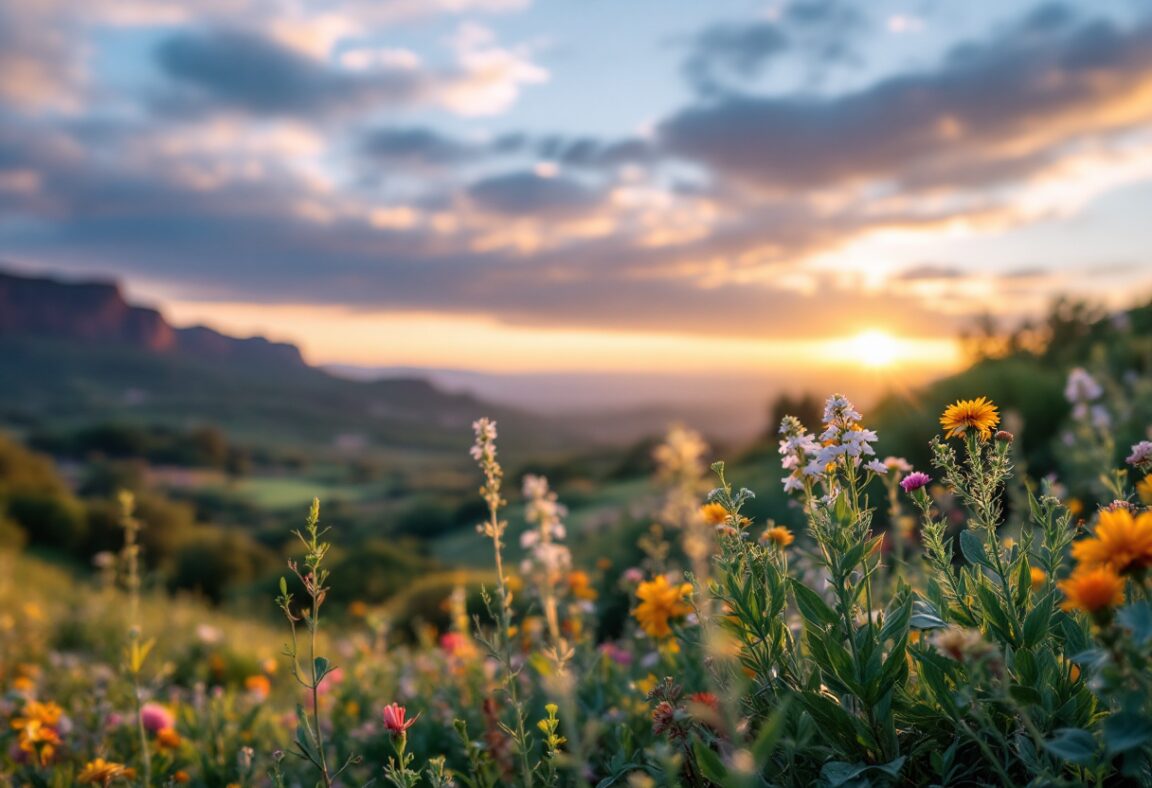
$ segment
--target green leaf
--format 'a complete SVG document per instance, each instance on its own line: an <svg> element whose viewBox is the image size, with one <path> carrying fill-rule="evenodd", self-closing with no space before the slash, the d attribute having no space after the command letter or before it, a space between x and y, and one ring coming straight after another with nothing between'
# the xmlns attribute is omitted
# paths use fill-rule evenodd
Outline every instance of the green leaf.
<svg viewBox="0 0 1152 788"><path fill-rule="evenodd" d="M282 596L287 596L288 590L286 578L284 576L280 576L279 585L280 591Z"/></svg>
<svg viewBox="0 0 1152 788"><path fill-rule="evenodd" d="M959 538L961 550L964 556L970 563L987 568L992 568L992 565L986 553L984 544L980 537L970 530L964 530L960 532Z"/></svg>
<svg viewBox="0 0 1152 788"><path fill-rule="evenodd" d="M771 714L759 731L751 748L756 764L766 764L771 756L784 733L790 704L790 699L786 697Z"/></svg>
<svg viewBox="0 0 1152 788"><path fill-rule="evenodd" d="M1048 592L1027 615L1024 622L1022 637L1024 646L1031 647L1039 644L1050 632L1054 598L1052 592Z"/></svg>
<svg viewBox="0 0 1152 788"><path fill-rule="evenodd" d="M1071 763L1083 766L1090 766L1096 761L1097 745L1091 733L1082 729L1074 728L1064 728L1056 731L1054 738L1044 742L1045 749L1060 758Z"/></svg>
<svg viewBox="0 0 1152 788"><path fill-rule="evenodd" d="M697 739L693 744L693 751L701 771L706 778L714 783L723 784L728 776L728 771L717 753Z"/></svg>
<svg viewBox="0 0 1152 788"><path fill-rule="evenodd" d="M1107 717L1102 726L1104 742L1109 754L1116 754L1141 747L1152 740L1152 722L1146 716L1131 712L1120 712Z"/></svg>
<svg viewBox="0 0 1152 788"><path fill-rule="evenodd" d="M316 657L314 661L315 680L317 684L331 671L328 660L324 657Z"/></svg>
<svg viewBox="0 0 1152 788"><path fill-rule="evenodd" d="M909 625L916 629L927 630L947 627L946 623L939 615L935 607L927 601L921 600L914 600L912 608L912 614L909 620Z"/></svg>
<svg viewBox="0 0 1152 788"><path fill-rule="evenodd" d="M838 616L827 604L821 596L793 577L791 583L798 607L804 618L810 623L820 628L824 625L830 625L838 623Z"/></svg>
<svg viewBox="0 0 1152 788"><path fill-rule="evenodd" d="M1041 705L1043 701L1041 694L1034 688L1018 684L1013 684L1009 689L1010 694L1014 700L1025 705Z"/></svg>

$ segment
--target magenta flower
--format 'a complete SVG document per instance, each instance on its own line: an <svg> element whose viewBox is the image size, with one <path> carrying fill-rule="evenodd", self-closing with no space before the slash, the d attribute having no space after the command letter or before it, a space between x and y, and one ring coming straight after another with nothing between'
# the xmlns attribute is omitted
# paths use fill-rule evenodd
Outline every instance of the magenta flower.
<svg viewBox="0 0 1152 788"><path fill-rule="evenodd" d="M141 715L143 727L150 733L156 733L157 731L174 727L175 721L173 714L165 707L156 703L145 703L141 709Z"/></svg>
<svg viewBox="0 0 1152 788"><path fill-rule="evenodd" d="M418 720L419 714L411 719L406 721L406 708L394 702L383 708L383 721L386 728L393 736L401 736L405 735L407 730Z"/></svg>
<svg viewBox="0 0 1152 788"><path fill-rule="evenodd" d="M916 471L906 476L900 483L901 488L907 493L911 493L924 487L931 481L931 477L924 472Z"/></svg>

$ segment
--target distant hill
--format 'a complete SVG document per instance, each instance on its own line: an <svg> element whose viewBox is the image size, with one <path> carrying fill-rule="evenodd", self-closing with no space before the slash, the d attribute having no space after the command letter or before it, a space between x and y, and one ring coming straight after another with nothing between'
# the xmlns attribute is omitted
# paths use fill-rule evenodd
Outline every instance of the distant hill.
<svg viewBox="0 0 1152 788"><path fill-rule="evenodd" d="M204 326L173 328L158 310L129 304L117 283L100 281L68 282L50 278L20 276L0 271L0 337L28 337L59 339L86 345L113 345L164 354L180 355L217 361L224 360L248 363L304 366L304 361L295 345L270 341L262 337L234 338Z"/></svg>
<svg viewBox="0 0 1152 788"><path fill-rule="evenodd" d="M307 365L295 345L272 342L262 337L234 338L206 327L175 328L159 311L128 303L117 283L104 281L72 282L0 272L0 421L32 427L71 426L100 421L185 425L215 423L241 439L270 444L305 444L319 451L351 452L392 447L463 451L470 441L470 421L484 414L503 420L507 437L526 449L549 450L588 443L547 419L489 403L470 395L450 393L417 376L376 381L349 380Z"/></svg>

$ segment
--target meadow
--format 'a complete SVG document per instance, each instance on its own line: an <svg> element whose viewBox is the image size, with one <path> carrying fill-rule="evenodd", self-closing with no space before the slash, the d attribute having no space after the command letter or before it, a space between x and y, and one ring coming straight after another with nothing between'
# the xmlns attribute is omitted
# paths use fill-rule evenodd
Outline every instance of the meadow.
<svg viewBox="0 0 1152 788"><path fill-rule="evenodd" d="M917 395L917 411L882 404L874 421L842 395L799 402L773 422L773 436L726 464L691 428L675 427L643 456L651 477L556 484L505 449L503 428L483 416L473 423L464 463L474 492L470 527L436 533L429 558L379 546L315 501L303 504L301 478L268 475L231 481L213 472L180 477L180 483L291 509L282 533L296 544L269 570L254 570L242 594L210 599L159 581L147 553L162 548L165 509L152 493L114 492L93 511L114 510L66 554L45 550L44 532L25 532L47 509L29 506L29 484L66 495L44 459L11 447L0 453L8 546L0 558L0 778L12 785L401 786L1119 785L1152 783L1152 440L1152 354L1142 328L1114 326L1084 364L1069 363L1067 342L990 361ZM179 549L176 565L205 576L230 570L228 541L219 552ZM314 489L363 505L362 490L320 467ZM88 573L66 557L102 545ZM1035 409L1055 386L1056 416ZM183 525L194 546L212 525ZM889 456L890 431L911 451ZM1031 397L1011 396L1023 380ZM83 505L63 497L62 512Z"/></svg>

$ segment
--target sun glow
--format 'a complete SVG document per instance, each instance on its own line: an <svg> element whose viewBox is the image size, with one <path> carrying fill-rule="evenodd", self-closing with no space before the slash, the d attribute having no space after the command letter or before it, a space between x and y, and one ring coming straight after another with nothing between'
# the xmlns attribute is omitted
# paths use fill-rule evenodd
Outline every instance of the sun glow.
<svg viewBox="0 0 1152 788"><path fill-rule="evenodd" d="M847 350L858 363L866 367L879 368L889 367L899 360L902 354L899 342L889 334L880 330L867 330L849 340Z"/></svg>

